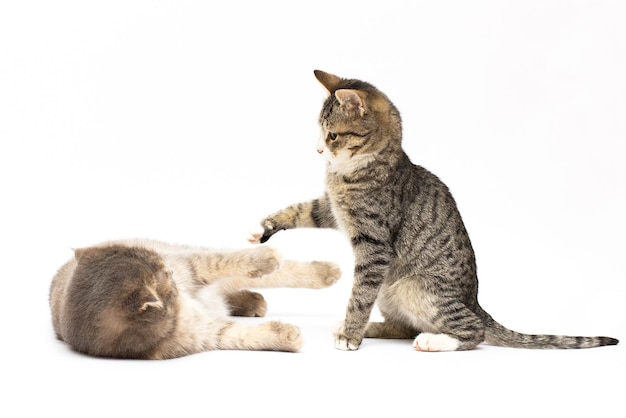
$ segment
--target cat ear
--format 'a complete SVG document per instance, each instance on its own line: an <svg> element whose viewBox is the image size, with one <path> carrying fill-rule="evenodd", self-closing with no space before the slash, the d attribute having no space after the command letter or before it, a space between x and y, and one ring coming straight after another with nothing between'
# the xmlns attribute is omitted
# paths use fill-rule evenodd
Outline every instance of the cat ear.
<svg viewBox="0 0 626 418"><path fill-rule="evenodd" d="M342 80L341 78L332 74L328 73L318 70L314 70L314 75L318 80L326 89L330 94L334 93L338 86Z"/></svg>
<svg viewBox="0 0 626 418"><path fill-rule="evenodd" d="M349 112L358 112L360 116L363 116L366 112L365 102L357 90L343 89L335 91L335 96L338 100L341 106L345 108Z"/></svg>

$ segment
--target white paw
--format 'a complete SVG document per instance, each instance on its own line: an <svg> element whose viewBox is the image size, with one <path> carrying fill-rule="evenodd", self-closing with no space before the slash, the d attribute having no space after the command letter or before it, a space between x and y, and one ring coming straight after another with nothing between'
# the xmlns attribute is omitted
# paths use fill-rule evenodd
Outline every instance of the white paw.
<svg viewBox="0 0 626 418"><path fill-rule="evenodd" d="M420 333L415 339L413 345L414 348L419 351L428 351L432 352L443 351L455 351L459 346L459 341L456 339L445 334Z"/></svg>
<svg viewBox="0 0 626 418"><path fill-rule="evenodd" d="M357 346L351 343L349 343L347 339L338 337L335 340L335 348L339 350L346 351L353 351L358 350L359 346Z"/></svg>
<svg viewBox="0 0 626 418"><path fill-rule="evenodd" d="M335 338L335 348L339 350L346 351L353 351L358 350L359 346L358 344L351 343L345 335L344 332L344 321L340 321L335 327L333 331Z"/></svg>
<svg viewBox="0 0 626 418"><path fill-rule="evenodd" d="M253 244L258 244L265 231L264 225L258 224L249 229L248 237L248 241Z"/></svg>

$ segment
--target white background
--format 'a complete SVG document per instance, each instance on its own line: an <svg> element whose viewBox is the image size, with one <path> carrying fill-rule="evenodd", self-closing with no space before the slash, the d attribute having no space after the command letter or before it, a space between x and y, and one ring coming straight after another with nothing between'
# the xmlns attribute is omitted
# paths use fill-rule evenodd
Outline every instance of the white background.
<svg viewBox="0 0 626 418"><path fill-rule="evenodd" d="M47 300L50 279L75 247L123 237L148 237L174 242L219 247L245 247L248 226L272 211L322 194L324 163L314 150L318 136L317 117L325 92L312 75L314 69L369 81L384 91L399 108L404 119L404 146L413 161L440 175L455 195L478 256L481 305L504 325L523 332L626 337L624 252L626 199L626 4L619 1L317 1L313 2L227 1L6 1L0 4L0 239L2 259L0 378L3 385L2 416L33 416L34 410L67 416L341 416L518 416L625 414L622 399L626 368L624 346L578 351L532 351L482 346L475 351L436 354L413 352L409 341L365 340L358 352L335 351L330 330L343 315L351 287L352 254L348 244L337 231L305 230L283 232L269 241L291 258L336 260L345 272L337 286L323 290L279 290L266 292L270 317L300 325L307 344L301 353L211 352L159 363L94 359L75 354L53 337Z"/></svg>

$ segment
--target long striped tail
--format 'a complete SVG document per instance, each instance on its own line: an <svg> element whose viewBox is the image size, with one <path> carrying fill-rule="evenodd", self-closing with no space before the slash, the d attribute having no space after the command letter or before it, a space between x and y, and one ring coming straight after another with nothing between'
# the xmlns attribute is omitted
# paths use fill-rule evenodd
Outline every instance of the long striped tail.
<svg viewBox="0 0 626 418"><path fill-rule="evenodd" d="M611 337L599 336L589 337L583 336L541 335L526 334L513 331L503 326L494 320L490 315L480 308L478 314L485 325L485 342L490 345L506 347L533 349L573 349L590 348L613 345L617 345L619 340Z"/></svg>

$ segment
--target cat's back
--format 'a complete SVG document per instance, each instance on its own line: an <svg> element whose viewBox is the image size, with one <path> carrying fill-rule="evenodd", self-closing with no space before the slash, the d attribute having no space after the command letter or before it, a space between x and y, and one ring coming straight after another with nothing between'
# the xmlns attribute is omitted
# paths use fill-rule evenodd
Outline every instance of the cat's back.
<svg viewBox="0 0 626 418"><path fill-rule="evenodd" d="M452 195L446 184L435 174L422 166L412 163L408 156L405 154L392 171L393 185L396 195L400 196L399 202L401 206L400 210L424 215L428 212L436 212L444 208L456 209L456 204ZM429 213L431 216L435 213Z"/></svg>
<svg viewBox="0 0 626 418"><path fill-rule="evenodd" d="M54 276L51 283L49 295L49 302L51 310L53 328L58 339L63 340L62 334L63 312L63 303L67 296L67 291L74 273L77 263L75 258L72 258L61 267Z"/></svg>
<svg viewBox="0 0 626 418"><path fill-rule="evenodd" d="M424 264L432 263L444 267L447 263L446 257L452 258L452 253L473 271L474 255L470 240L456 202L447 185L436 175L424 167L407 162L398 172L398 181L403 189L402 224L398 231L397 242L397 248L401 253L417 255L424 260Z"/></svg>

